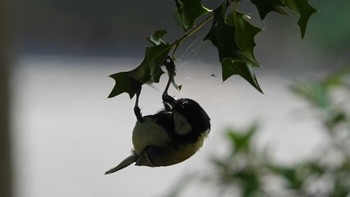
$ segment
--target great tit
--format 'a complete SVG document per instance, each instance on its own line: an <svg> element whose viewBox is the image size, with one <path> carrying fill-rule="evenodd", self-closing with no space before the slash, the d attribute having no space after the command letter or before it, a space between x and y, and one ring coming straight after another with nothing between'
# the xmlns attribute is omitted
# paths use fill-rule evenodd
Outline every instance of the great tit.
<svg viewBox="0 0 350 197"><path fill-rule="evenodd" d="M134 128L132 137L133 149L131 155L125 159L117 166L104 173L107 174L111 174L128 166L133 163L137 166L143 166L156 167L173 165L181 162L187 159L193 155L202 147L204 139L208 134L211 128L209 116L197 102L188 98L177 99L168 95L167 90L171 81L170 77L167 86L167 87L162 96L164 107L164 109L153 115L142 116L138 104L138 93L137 95L134 110L137 120L136 124Z"/></svg>

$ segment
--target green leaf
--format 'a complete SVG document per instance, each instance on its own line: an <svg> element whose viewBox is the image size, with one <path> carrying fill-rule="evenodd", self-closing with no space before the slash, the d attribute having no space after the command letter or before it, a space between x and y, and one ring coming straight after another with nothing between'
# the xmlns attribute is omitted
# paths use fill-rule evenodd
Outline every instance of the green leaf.
<svg viewBox="0 0 350 197"><path fill-rule="evenodd" d="M257 129L258 128L256 124L254 124L246 131L238 131L230 130L227 132L227 136L228 136L230 140L232 145L236 152L245 151L249 151L251 143L251 140L255 133L256 133Z"/></svg>
<svg viewBox="0 0 350 197"><path fill-rule="evenodd" d="M229 14L226 18L226 12L229 6L229 1L224 1L214 11L214 17L212 27L204 39L205 40L210 40L214 46L218 49L219 57L222 67L223 82L232 75L240 75L245 79L259 91L262 92L262 91L257 81L255 74L252 69L252 66L259 66L254 56L253 51L254 45L255 47L254 36L261 30L252 25L245 19L243 14L237 12ZM249 30L249 33L245 32Z"/></svg>
<svg viewBox="0 0 350 197"><path fill-rule="evenodd" d="M244 56L252 62L255 64L253 65L259 66L259 65L255 58L254 53L254 48L256 45L254 38L261 30L260 28L253 26L248 20L247 22L248 16L245 15L239 12L231 12L226 18L226 23L228 24L236 27L235 36L237 44L237 45L242 52Z"/></svg>
<svg viewBox="0 0 350 197"><path fill-rule="evenodd" d="M132 98L136 93L141 91L141 86L143 85L132 77L133 73L133 71L128 71L130 72L122 72L111 75L110 77L114 79L115 81L115 85L108 97L109 98L115 97L116 96L124 92L129 94L130 98Z"/></svg>
<svg viewBox="0 0 350 197"><path fill-rule="evenodd" d="M286 180L288 184L288 188L293 189L300 190L302 187L306 178L299 173L298 171L300 170L300 166L297 165L292 167L279 166L275 165L276 166L270 166L270 169L274 172L279 175Z"/></svg>
<svg viewBox="0 0 350 197"><path fill-rule="evenodd" d="M159 30L155 31L148 39L147 37L148 41L149 41L153 44L155 45L166 44L166 43L163 38L167 33L167 31L165 30Z"/></svg>
<svg viewBox="0 0 350 197"><path fill-rule="evenodd" d="M298 21L298 24L300 28L302 38L304 38L307 23L311 15L317 12L317 10L310 5L307 0L285 0L286 5L292 10L298 13L300 17Z"/></svg>
<svg viewBox="0 0 350 197"><path fill-rule="evenodd" d="M328 88L331 87L343 86L345 87L350 85L349 83L350 81L345 79L349 79L350 77L350 68L346 67L348 68L343 68L338 71L335 73L329 75L326 79L321 82L322 85Z"/></svg>
<svg viewBox="0 0 350 197"><path fill-rule="evenodd" d="M225 18L226 11L229 5L228 1L223 1L220 5L219 7L214 10L214 17L212 26L210 30L206 36L205 36L204 40L209 40L211 41L213 45L217 47L219 53L219 57L220 61L225 58L227 57L238 58L239 54L239 49L236 42L235 37L235 27L227 24L226 25Z"/></svg>
<svg viewBox="0 0 350 197"><path fill-rule="evenodd" d="M300 17L298 22L299 28L300 26L301 34L302 38L304 38L307 23L311 15L318 11L308 3L308 0L251 0L251 1L257 8L259 12L261 20L262 19L264 19L268 13L272 12L270 11L275 11L282 14L287 15L283 8L288 8L296 12Z"/></svg>
<svg viewBox="0 0 350 197"><path fill-rule="evenodd" d="M261 89L257 80L256 77L255 73L253 72L252 65L244 61L236 60L235 60L231 58L226 58L221 61L222 67L223 79L224 81L230 77L230 76L235 75L237 74L241 76L245 79L254 87L259 91L262 93L263 93L262 89Z"/></svg>
<svg viewBox="0 0 350 197"><path fill-rule="evenodd" d="M258 194L261 188L262 184L260 177L258 169L248 168L247 169L243 169L239 171L235 174L235 176L242 184L242 192L241 196L262 196Z"/></svg>
<svg viewBox="0 0 350 197"><path fill-rule="evenodd" d="M251 1L257 8L259 12L260 18L263 19L265 18L268 13L274 11L283 14L287 15L287 13L281 8L285 6L284 3L284 1L280 0L251 0Z"/></svg>
<svg viewBox="0 0 350 197"><path fill-rule="evenodd" d="M134 78L138 81L139 81L143 84L150 84L154 82L158 83L161 75L165 72L160 68L165 61L167 57L170 50L169 44L163 44L162 42L162 44L146 48L145 57L143 61L140 66L135 69L133 73L133 78Z"/></svg>
<svg viewBox="0 0 350 197"><path fill-rule="evenodd" d="M208 13L210 10L202 5L201 0L175 0L177 8L176 15L177 18L182 27L185 31L192 27L197 18L198 18L203 15Z"/></svg>
<svg viewBox="0 0 350 197"><path fill-rule="evenodd" d="M331 105L331 100L328 89L324 86L320 84L314 82L310 82L304 81L306 82L300 82L295 84L291 86L291 89L295 94L300 96L304 98L310 102L310 103L316 107L318 107L324 109Z"/></svg>
<svg viewBox="0 0 350 197"><path fill-rule="evenodd" d="M140 92L143 84L158 83L162 74L164 73L161 67L165 61L171 48L169 44L164 41L162 37L167 33L163 31L157 31L148 39L154 44L159 44L146 48L144 60L142 62L137 68L127 72L122 72L111 75L110 77L114 79L116 83L114 87L108 97L109 98L114 97L122 93L128 93L131 99L137 92Z"/></svg>

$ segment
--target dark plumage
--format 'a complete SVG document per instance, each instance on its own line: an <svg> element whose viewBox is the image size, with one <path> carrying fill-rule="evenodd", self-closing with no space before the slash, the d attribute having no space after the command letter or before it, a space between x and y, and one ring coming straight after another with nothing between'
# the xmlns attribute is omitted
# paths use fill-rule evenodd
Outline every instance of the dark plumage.
<svg viewBox="0 0 350 197"><path fill-rule="evenodd" d="M126 167L134 162L139 166L147 166L154 167L174 165L187 159L197 152L198 149L202 146L204 139L210 131L210 119L208 115L196 101L186 98L176 99L167 95L163 95L163 100L165 109L153 115L142 116L140 113L135 115L139 117L133 131L133 141L134 149L131 155L120 163L118 166L106 172L108 174L115 172ZM134 111L137 113L138 109Z"/></svg>

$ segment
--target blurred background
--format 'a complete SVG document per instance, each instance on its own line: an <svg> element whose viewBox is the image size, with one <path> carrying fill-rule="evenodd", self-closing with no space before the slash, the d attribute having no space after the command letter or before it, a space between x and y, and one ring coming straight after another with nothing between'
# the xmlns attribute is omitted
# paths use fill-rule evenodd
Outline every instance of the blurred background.
<svg viewBox="0 0 350 197"><path fill-rule="evenodd" d="M273 13L267 16L264 21L260 21L256 9L247 1L243 1L239 8L250 15L254 24L264 29L256 38L256 58L263 67L255 70L264 94L260 94L240 77L234 77L222 83L221 72L216 50L207 42L201 41L209 27L196 34L178 52L177 81L184 86L181 92L172 89L171 93L179 97L189 97L198 101L212 118L212 130L202 149L188 161L172 167L162 168L130 167L110 176L103 176L104 172L115 165L131 153L131 134L135 121L133 113L133 102L126 94L110 99L106 99L115 82L108 76L114 73L134 69L142 60L147 42L145 38L157 29L168 29L167 40L172 41L182 35L173 15L175 2L158 0L147 1L77 0L66 1L60 0L14 0L1 2L1 24L3 56L1 75L3 91L9 91L9 97L3 94L4 115L9 110L9 116L4 116L4 130L9 117L10 133L11 161L7 165L13 173L13 196L19 197L104 196L167 196L177 182L181 181L185 175L199 169L207 170L208 159L214 155L224 154L227 148L222 132L233 126L244 127L257 120L260 124L257 146L271 146L274 158L283 163L288 163L308 157L328 137L319 133L320 125L314 119L300 115L300 111L306 107L305 103L292 94L288 88L297 79L317 79L341 68L349 67L350 53L350 25L347 21L350 16L350 1L344 0L334 2L310 0L310 2L319 12L310 17L305 37L302 41L297 23L298 15L284 16ZM143 114L152 114L161 109L161 95L166 79L162 77L161 82L143 89L140 103ZM195 185L182 196L213 196L209 188L204 189L199 185ZM207 7L213 8L221 1L202 1ZM7 135L1 138L6 142Z"/></svg>

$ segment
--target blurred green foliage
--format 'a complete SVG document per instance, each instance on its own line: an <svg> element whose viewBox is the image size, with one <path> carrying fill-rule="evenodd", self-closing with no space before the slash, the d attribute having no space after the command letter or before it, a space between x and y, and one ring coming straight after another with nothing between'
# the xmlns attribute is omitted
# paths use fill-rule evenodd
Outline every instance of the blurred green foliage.
<svg viewBox="0 0 350 197"><path fill-rule="evenodd" d="M341 0L336 3L331 4L327 1L312 1L313 5L318 8L320 12L317 16L312 18L310 24L313 24L307 27L310 33L308 37L308 40L312 41L315 46L315 50L322 51L327 55L333 54L336 55L348 51L348 44L350 41L350 23L344 22L350 15L349 9L350 7L350 1L346 0Z"/></svg>
<svg viewBox="0 0 350 197"><path fill-rule="evenodd" d="M313 154L310 158L286 165L275 162L267 150L263 148L258 148L255 146L254 139L258 130L258 125L254 124L245 130L239 130L229 129L226 133L226 140L230 142L230 151L224 156L216 156L210 160L210 164L214 171L206 171L199 173L194 173L195 178L190 181L199 180L202 185L210 184L219 188L217 196L242 196L246 197L257 196L297 196L301 197L318 196L344 197L350 195L350 110L349 106L350 94L350 69L346 69L330 75L321 81L305 81L298 82L291 86L291 90L301 98L311 104L311 110L317 117L323 128L318 132L326 132L329 138L326 143L319 147L317 153ZM179 194L180 187L176 192Z"/></svg>

